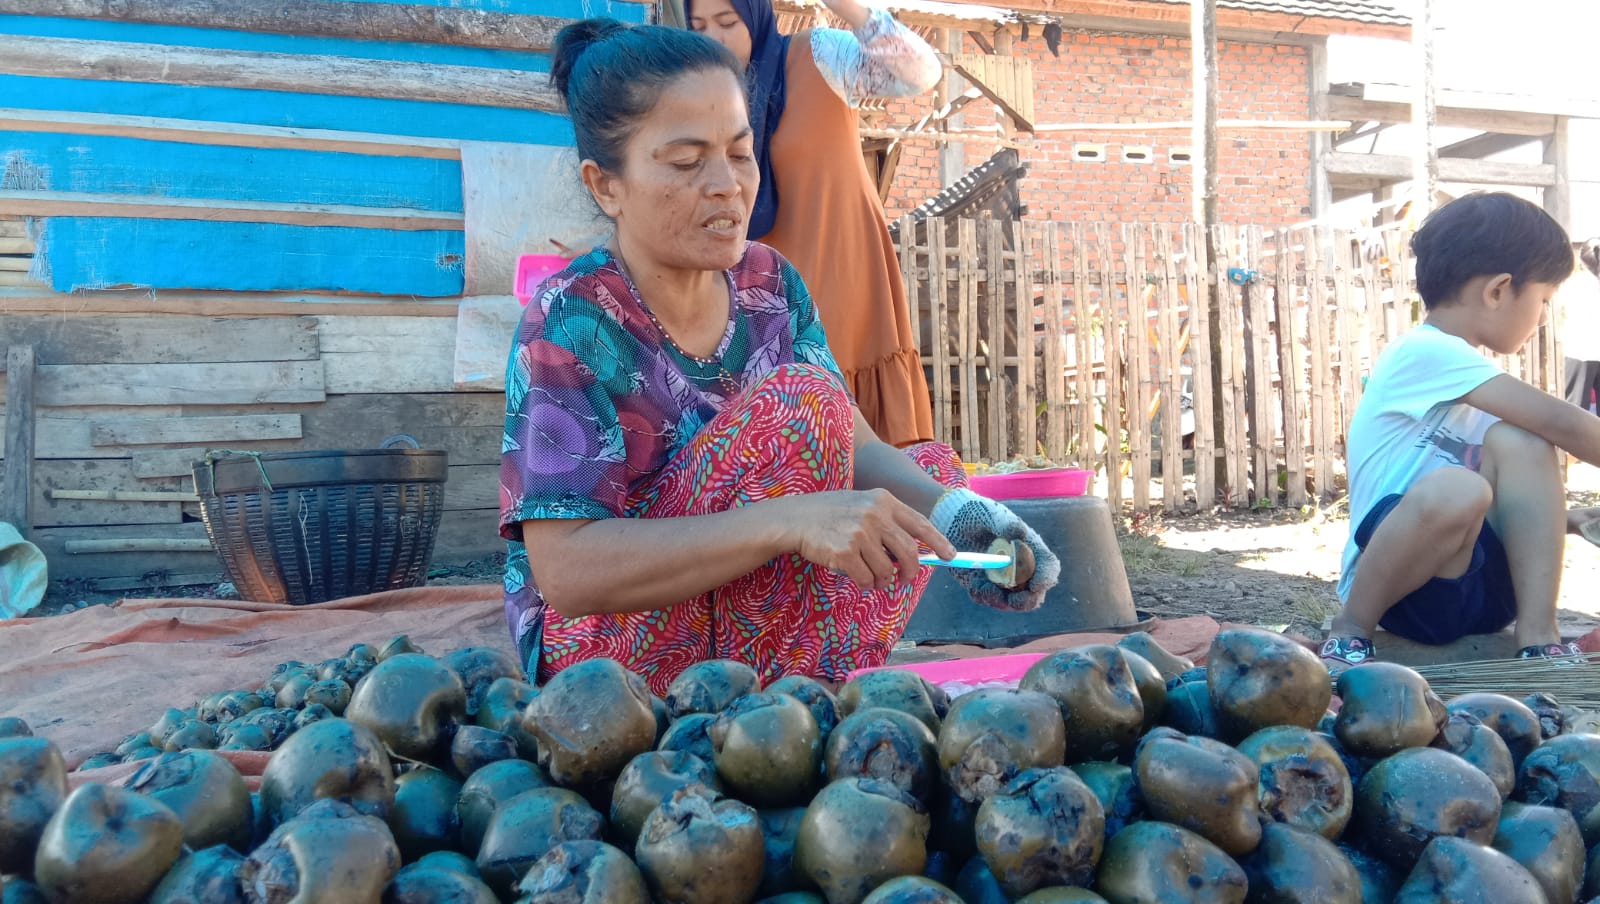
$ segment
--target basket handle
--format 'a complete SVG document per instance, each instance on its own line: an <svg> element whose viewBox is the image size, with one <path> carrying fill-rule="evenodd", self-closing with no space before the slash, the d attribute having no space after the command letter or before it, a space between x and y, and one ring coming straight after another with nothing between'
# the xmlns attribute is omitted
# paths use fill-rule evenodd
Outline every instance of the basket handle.
<svg viewBox="0 0 1600 904"><path fill-rule="evenodd" d="M381 442L379 448L384 449L394 448L402 445L407 446L412 449L420 449L420 444L416 438L408 434L396 434L387 438Z"/></svg>

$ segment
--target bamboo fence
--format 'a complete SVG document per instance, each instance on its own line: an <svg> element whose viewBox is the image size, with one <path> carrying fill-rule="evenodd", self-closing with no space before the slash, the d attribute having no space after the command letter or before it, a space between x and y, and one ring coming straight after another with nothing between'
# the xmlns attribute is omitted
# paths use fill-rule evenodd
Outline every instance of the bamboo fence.
<svg viewBox="0 0 1600 904"><path fill-rule="evenodd" d="M1325 229L1270 232L1254 226L1218 226L1211 239L1218 261L1209 266L1201 228L1185 224L1091 223L981 219L907 219L901 220L899 254L933 395L935 434L969 461L997 461L1020 455L1101 471L1110 504L1138 510L1321 504L1342 494L1346 429L1373 363L1384 347L1418 322L1423 312L1414 290L1406 238L1397 230L1352 233ZM1508 373L1559 393L1563 366L1553 329L1543 327L1520 353L1497 359ZM1204 303L1211 284L1218 286L1216 308ZM1212 316L1218 318L1219 343L1209 341Z"/></svg>

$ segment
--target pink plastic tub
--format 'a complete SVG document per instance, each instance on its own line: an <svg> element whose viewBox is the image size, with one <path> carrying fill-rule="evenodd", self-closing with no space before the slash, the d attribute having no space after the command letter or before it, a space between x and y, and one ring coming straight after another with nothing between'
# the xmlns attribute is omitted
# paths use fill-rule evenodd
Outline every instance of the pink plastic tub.
<svg viewBox="0 0 1600 904"><path fill-rule="evenodd" d="M556 274L566 267L568 260L561 255L539 254L519 256L515 275L513 293L522 305L527 305L538 285L550 276Z"/></svg>
<svg viewBox="0 0 1600 904"><path fill-rule="evenodd" d="M1083 469L1056 468L1054 469L1030 470L1009 473L976 475L970 478L971 488L978 494L997 500L1008 500L1076 496L1085 495L1095 472Z"/></svg>
<svg viewBox="0 0 1600 904"><path fill-rule="evenodd" d="M955 694L983 685L995 685L1002 684L1014 687L1032 665L1049 654L1043 653L1020 653L855 670L849 675L851 679L870 672L888 669L908 671L918 674L930 683L944 688Z"/></svg>

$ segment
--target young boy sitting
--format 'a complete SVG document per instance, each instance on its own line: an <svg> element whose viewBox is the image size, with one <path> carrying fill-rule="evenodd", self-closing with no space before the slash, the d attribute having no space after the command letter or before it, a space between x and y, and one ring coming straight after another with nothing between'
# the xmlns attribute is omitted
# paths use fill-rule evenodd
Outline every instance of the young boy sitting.
<svg viewBox="0 0 1600 904"><path fill-rule="evenodd" d="M1338 591L1344 604L1320 653L1335 672L1375 658L1371 637L1377 627L1425 644L1446 644L1466 635L1495 632L1514 622L1520 658L1567 656L1578 651L1559 643L1556 612L1565 536L1599 515L1594 509L1567 511L1556 448L1600 465L1600 418L1504 373L1479 347L1503 354L1517 352L1542 324L1555 289L1574 272L1574 255L1563 228L1539 207L1507 193L1477 193L1455 200L1431 215L1412 238L1419 293L1428 312L1424 322L1381 352L1348 432L1349 504L1352 528Z"/></svg>

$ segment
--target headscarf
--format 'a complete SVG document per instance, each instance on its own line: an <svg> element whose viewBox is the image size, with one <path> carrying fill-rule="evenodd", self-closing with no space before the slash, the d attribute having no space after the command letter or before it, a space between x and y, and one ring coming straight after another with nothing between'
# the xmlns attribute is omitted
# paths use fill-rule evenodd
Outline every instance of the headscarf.
<svg viewBox="0 0 1600 904"><path fill-rule="evenodd" d="M752 45L750 61L746 71L750 94L750 117L760 174L760 183L747 231L748 239L758 240L773 229L780 197L770 158L770 140L780 121L786 103L786 59L790 37L780 33L771 0L730 0L731 5L739 14L751 36ZM686 22L693 19L693 0L684 0Z"/></svg>

